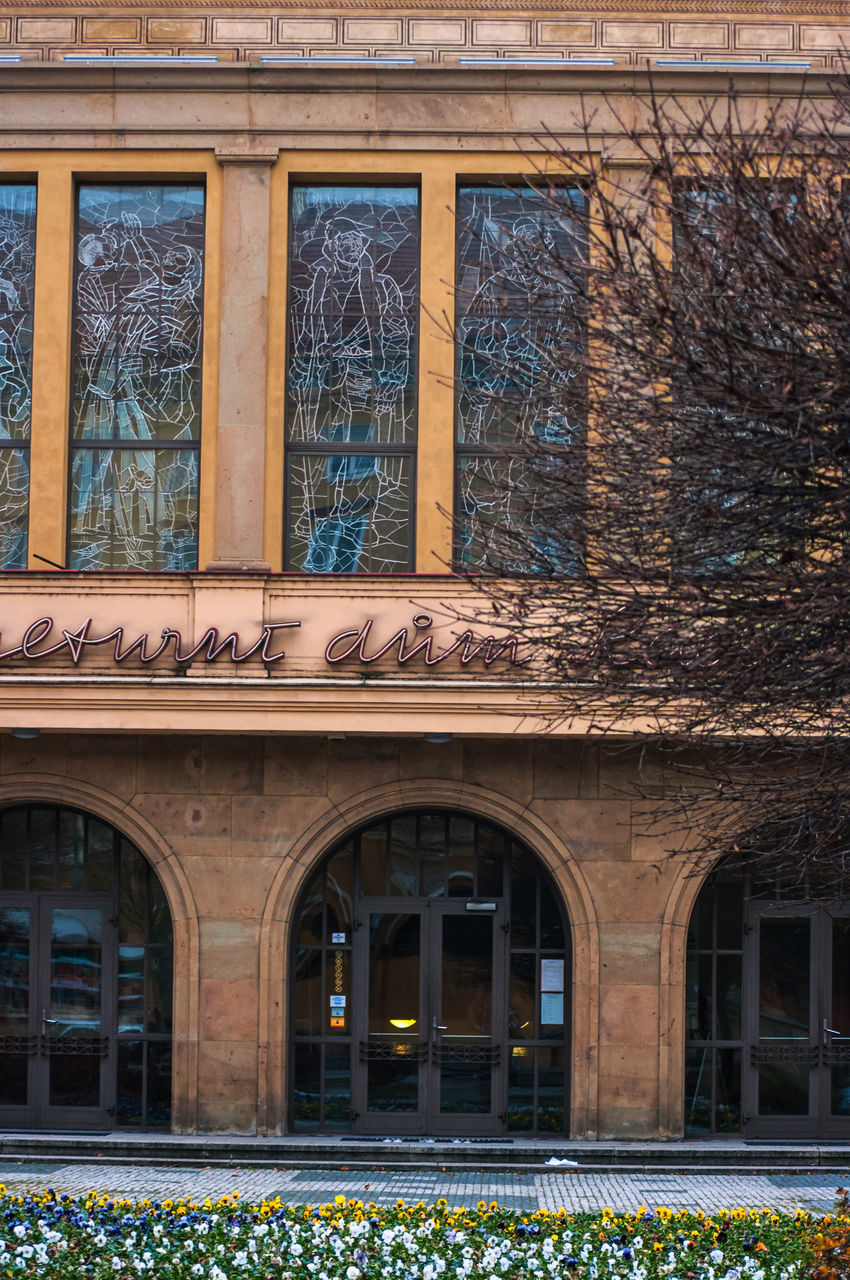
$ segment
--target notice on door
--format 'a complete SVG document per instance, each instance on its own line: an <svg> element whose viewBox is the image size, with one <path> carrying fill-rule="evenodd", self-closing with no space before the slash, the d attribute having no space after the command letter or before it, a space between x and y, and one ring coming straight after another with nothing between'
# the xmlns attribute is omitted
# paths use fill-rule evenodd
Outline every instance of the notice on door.
<svg viewBox="0 0 850 1280"><path fill-rule="evenodd" d="M564 998L563 993L542 992L541 997L541 1025L563 1025L564 1017Z"/></svg>

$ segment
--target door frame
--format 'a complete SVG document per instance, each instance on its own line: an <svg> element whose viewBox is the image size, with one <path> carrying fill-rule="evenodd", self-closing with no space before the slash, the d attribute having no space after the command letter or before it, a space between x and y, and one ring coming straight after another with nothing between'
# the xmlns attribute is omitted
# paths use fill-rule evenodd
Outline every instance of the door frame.
<svg viewBox="0 0 850 1280"><path fill-rule="evenodd" d="M742 1069L742 1128L746 1137L760 1139L817 1139L850 1137L850 1117L833 1116L830 1110L831 1088L831 1067L825 1055L831 1041L824 1030L832 1024L832 923L837 918L850 918L850 906L832 909L802 902L774 903L750 898L745 904L745 923L743 967L745 988ZM760 980L761 972L761 920L765 918L805 918L811 921L809 941L809 1036L806 1044L799 1043L800 1058L809 1065L809 1098L807 1114L794 1116L768 1116L759 1114L758 1077Z"/></svg>
<svg viewBox="0 0 850 1280"><path fill-rule="evenodd" d="M442 922L447 916L464 917L470 916L466 898L407 899L381 896L359 899L360 926L354 931L352 981L359 994L352 1016L352 1132L356 1134L452 1136L499 1135L503 1128L507 992L506 899L494 898L496 910L485 914L492 923L491 1015L492 1021L491 1104L489 1113L480 1115L440 1111L441 982L442 974ZM418 915L420 923L419 1010L422 1029L413 1049L419 1059L417 1112L370 1112L368 1108L370 953L370 919L371 915Z"/></svg>
<svg viewBox="0 0 850 1280"><path fill-rule="evenodd" d="M0 1124L11 1129L22 1129L107 1131L113 1127L115 1099L114 1056L116 1051L114 1019L117 978L117 930L115 926L113 894L64 890L3 893L3 909L28 910L30 914L29 950L28 1075L28 1104L20 1106L0 1105ZM50 1039L44 1019L49 1011L51 932L51 914L55 909L101 910L102 926L101 997L101 1052L92 1055L100 1061L99 1105L90 1107L51 1106L49 1100L50 1074Z"/></svg>

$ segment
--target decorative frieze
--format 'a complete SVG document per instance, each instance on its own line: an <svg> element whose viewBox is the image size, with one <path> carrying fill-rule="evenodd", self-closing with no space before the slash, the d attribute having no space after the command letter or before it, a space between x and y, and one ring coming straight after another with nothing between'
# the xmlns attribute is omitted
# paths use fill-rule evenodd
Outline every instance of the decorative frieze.
<svg viewBox="0 0 850 1280"><path fill-rule="evenodd" d="M801 0L794 12L773 15L754 0L711 6L698 0L667 0L648 9L626 0L610 3L575 0L567 11L552 11L551 3L479 0L462 11L447 11L418 0L399 6L389 0L321 6L309 0L274 7L252 2L239 5L188 0L178 5L157 2L141 7L88 5L79 17L71 16L66 0L31 0L25 5L8 7L0 23L0 54L19 52L24 60L59 60L67 52L117 55L210 52L227 61L253 61L265 56L386 56L409 54L426 63L448 62L463 54L510 58L524 55L563 58L601 54L629 66L667 55L701 60L723 58L768 61L798 56L816 68L840 65L847 29L847 0Z"/></svg>

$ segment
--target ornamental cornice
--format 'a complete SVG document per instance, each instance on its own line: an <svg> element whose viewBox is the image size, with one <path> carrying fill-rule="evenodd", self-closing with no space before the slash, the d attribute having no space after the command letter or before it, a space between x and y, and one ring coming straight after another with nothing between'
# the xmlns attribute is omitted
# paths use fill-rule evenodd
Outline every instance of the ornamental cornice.
<svg viewBox="0 0 850 1280"><path fill-rule="evenodd" d="M463 6L435 6L432 0L406 0L402 5L396 0L338 0L331 6L323 0L280 0L272 6L265 0L243 0L236 6L229 0L184 0L178 5L172 0L149 0L143 5L90 2L82 6L74 0L28 0L25 4L0 5L0 17L30 16L39 11L70 10L82 16L142 16L155 9L159 16L169 15L177 19L189 12L216 10L236 17L247 11L275 16L282 12L319 11L331 17L339 13L363 15L392 12L400 16L412 11L440 18L463 16L483 11L519 13L526 12L568 22L571 16L596 14L651 17L669 15L709 15L720 20L736 14L790 19L817 17L850 18L850 0L733 0L726 0L722 5L716 0L617 0L574 0L566 7L553 6L550 0L471 0Z"/></svg>

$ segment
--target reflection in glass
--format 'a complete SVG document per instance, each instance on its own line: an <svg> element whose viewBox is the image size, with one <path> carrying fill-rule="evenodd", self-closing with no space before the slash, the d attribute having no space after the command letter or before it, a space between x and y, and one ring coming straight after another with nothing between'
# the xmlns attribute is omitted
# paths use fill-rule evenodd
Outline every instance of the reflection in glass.
<svg viewBox="0 0 850 1280"><path fill-rule="evenodd" d="M536 974L537 966L535 953L512 952L510 962L509 1003L509 1038L519 1040L536 1038Z"/></svg>
<svg viewBox="0 0 850 1280"><path fill-rule="evenodd" d="M116 1114L119 1124L130 1126L142 1126L144 1117L143 1092L144 1073L143 1068L144 1045L138 1040L122 1041L118 1044L118 1057L117 1070L118 1088Z"/></svg>
<svg viewBox="0 0 850 1280"><path fill-rule="evenodd" d="M306 1035L317 1035L322 1031L321 1014L322 1003L321 960L322 952L317 948L298 947L295 953L294 1020L295 1032Z"/></svg>
<svg viewBox="0 0 850 1280"><path fill-rule="evenodd" d="M300 1043L295 1045L294 1056L293 1120L293 1129L302 1130L319 1129L321 1121L321 1046L307 1043Z"/></svg>
<svg viewBox="0 0 850 1280"><path fill-rule="evenodd" d="M329 1129L348 1129L350 1121L351 1077L351 1052L349 1047L326 1046L324 1068L324 1126Z"/></svg>
<svg viewBox="0 0 850 1280"><path fill-rule="evenodd" d="M805 1116L809 1113L810 1067L804 1063L785 1062L760 1066L758 1073L758 1114L766 1116Z"/></svg>
<svg viewBox="0 0 850 1280"><path fill-rule="evenodd" d="M5 891L27 889L28 853L27 816L25 810L18 809L4 812L0 824L0 886Z"/></svg>
<svg viewBox="0 0 850 1280"><path fill-rule="evenodd" d="M0 184L0 569L25 569L27 564L27 537L29 482L29 446L31 423L31 395L36 211L36 186L20 184Z"/></svg>
<svg viewBox="0 0 850 1280"><path fill-rule="evenodd" d="M759 1038L761 1042L779 1040L801 1040L808 1043L810 1032L810 919L806 917L781 918L762 916L760 922L759 965Z"/></svg>
<svg viewBox="0 0 850 1280"><path fill-rule="evenodd" d="M26 1105L28 1098L28 1070L29 1058L25 1039L29 1033L30 912L24 908L7 908L0 911L0 1037L4 1037L4 1045L0 1052L0 1102L6 1105Z"/></svg>
<svg viewBox="0 0 850 1280"><path fill-rule="evenodd" d="M70 558L72 569L186 570L197 567L198 442L200 434L201 346L204 233L204 192L200 186L82 185L79 190L71 425L72 436Z"/></svg>
<svg viewBox="0 0 850 1280"><path fill-rule="evenodd" d="M419 1070L418 1045L424 1034L420 1021L419 1003L421 918L418 913L370 914L369 955L369 1009L368 1018L369 1052L367 1087L367 1107L369 1112L416 1112L419 1108ZM411 1025L398 1027L399 1022Z"/></svg>
<svg viewBox="0 0 850 1280"><path fill-rule="evenodd" d="M831 921L832 943L832 961L831 1006L829 1025L836 1033L829 1036L829 1051L846 1059L832 1064L830 1071L830 1111L833 1116L850 1116L850 917L836 917Z"/></svg>

